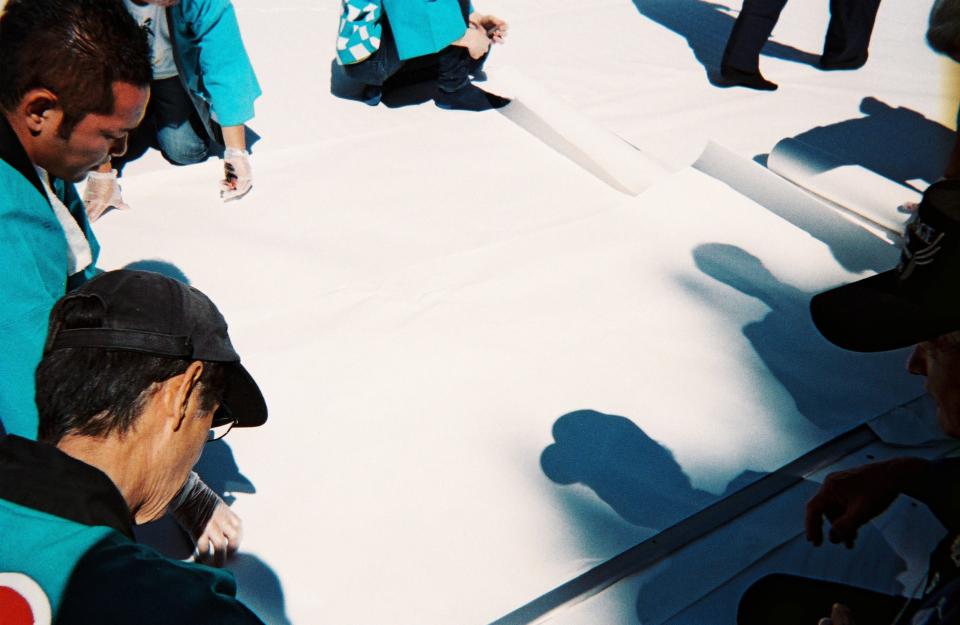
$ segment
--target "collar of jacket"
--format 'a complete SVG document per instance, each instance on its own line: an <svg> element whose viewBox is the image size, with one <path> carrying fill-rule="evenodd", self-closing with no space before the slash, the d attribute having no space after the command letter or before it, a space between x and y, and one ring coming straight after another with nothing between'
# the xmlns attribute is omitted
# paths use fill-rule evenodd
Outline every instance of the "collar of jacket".
<svg viewBox="0 0 960 625"><path fill-rule="evenodd" d="M133 525L131 512L121 494L109 477L99 470L62 452L54 446L13 435L0 437L0 498L19 505L89 526L108 526L133 540Z"/></svg>
<svg viewBox="0 0 960 625"><path fill-rule="evenodd" d="M46 192L33 164L30 160L24 148L4 115L0 112L0 158L26 178L43 197L48 204L49 200Z"/></svg>

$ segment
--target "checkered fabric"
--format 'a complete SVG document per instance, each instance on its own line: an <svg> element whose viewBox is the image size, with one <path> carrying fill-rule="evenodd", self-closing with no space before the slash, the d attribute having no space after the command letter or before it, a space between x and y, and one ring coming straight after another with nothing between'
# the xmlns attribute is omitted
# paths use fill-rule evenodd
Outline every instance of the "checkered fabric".
<svg viewBox="0 0 960 625"><path fill-rule="evenodd" d="M342 8L339 33L337 41L337 58L340 63L346 65L358 63L366 59L379 48L382 28L379 22L382 12L381 0L341 0Z"/></svg>

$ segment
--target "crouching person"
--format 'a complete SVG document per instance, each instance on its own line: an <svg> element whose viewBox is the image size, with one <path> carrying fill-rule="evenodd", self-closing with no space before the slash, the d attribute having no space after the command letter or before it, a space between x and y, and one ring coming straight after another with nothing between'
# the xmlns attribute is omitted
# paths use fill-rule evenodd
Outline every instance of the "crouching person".
<svg viewBox="0 0 960 625"><path fill-rule="evenodd" d="M830 474L806 507L805 523L806 537L816 547L824 541L824 520L829 521L828 541L853 547L860 529L885 511L902 493L925 504L948 531L930 556L926 579L909 597L876 592L870 589L789 574L772 574L754 583L741 598L737 620L738 625L883 625L955 625L960 622L960 458L952 457L932 461L907 455ZM900 263L893 269L816 295L811 302L812 319L822 335L837 346L857 352L880 352L914 345L906 370L926 378L926 389L935 404L940 427L946 435L960 439L960 296L955 286L960 276L960 181L948 180L931 184L907 226Z"/></svg>
<svg viewBox="0 0 960 625"><path fill-rule="evenodd" d="M0 441L0 552L1 605L29 611L34 622L64 625L87 623L256 624L262 622L235 598L236 585L229 572L166 558L151 548L133 542L132 526L161 517L185 483L206 442L230 427L260 426L268 416L261 393L230 343L225 321L213 303L199 291L158 274L125 270L104 273L61 299L52 310L43 357L36 371L37 400L40 417L40 441L32 441L11 434Z"/></svg>
<svg viewBox="0 0 960 625"><path fill-rule="evenodd" d="M230 0L124 0L124 5L146 34L152 57L151 99L144 120L131 135L127 152L104 164L89 176L83 198L92 221L111 208L126 209L117 177L126 164L140 157L151 147L158 149L166 160L175 165L188 165L202 162L212 155L223 156L224 176L220 183L220 195L225 202L242 198L252 189L253 177L246 140L246 125L254 116L254 103L262 92L243 43L234 8Z"/></svg>
<svg viewBox="0 0 960 625"><path fill-rule="evenodd" d="M470 81L480 73L492 43L502 43L507 33L507 23L496 16L474 12L468 0L439 0L428 2L421 0L344 0L337 49L339 61L350 78L365 85L362 98L369 105L379 104L384 93L397 86L436 79L437 87L434 97L436 105L445 109L479 111L502 107L509 103L508 99L484 91Z"/></svg>

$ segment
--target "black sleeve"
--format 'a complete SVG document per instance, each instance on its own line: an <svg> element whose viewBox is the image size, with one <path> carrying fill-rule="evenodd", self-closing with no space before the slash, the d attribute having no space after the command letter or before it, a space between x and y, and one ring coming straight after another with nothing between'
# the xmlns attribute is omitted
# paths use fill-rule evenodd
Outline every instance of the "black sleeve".
<svg viewBox="0 0 960 625"><path fill-rule="evenodd" d="M54 621L58 625L172 625L263 625L262 621L236 598L236 582L229 572L200 565L167 559L151 548L131 542L118 535L112 535L96 545L78 562L68 583Z"/></svg>
<svg viewBox="0 0 960 625"><path fill-rule="evenodd" d="M960 458L949 458L929 462L923 474L914 482L904 489L904 493L926 504L945 527L952 532L960 531Z"/></svg>

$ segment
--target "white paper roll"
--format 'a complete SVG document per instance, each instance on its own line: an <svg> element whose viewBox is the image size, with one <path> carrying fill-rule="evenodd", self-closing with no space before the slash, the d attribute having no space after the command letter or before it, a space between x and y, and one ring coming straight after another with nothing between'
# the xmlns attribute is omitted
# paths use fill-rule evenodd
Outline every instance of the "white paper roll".
<svg viewBox="0 0 960 625"><path fill-rule="evenodd" d="M871 222L897 236L901 235L909 215L897 209L906 202L919 202L921 194L915 190L885 178L861 166L846 164L837 157L821 149L792 138L779 141L770 153L767 164L769 169L805 189Z"/></svg>
<svg viewBox="0 0 960 625"><path fill-rule="evenodd" d="M499 111L506 117L554 149L619 191L636 196L669 173L664 165L593 121L513 67L497 68L495 83L491 80L495 91L512 99L511 104Z"/></svg>

